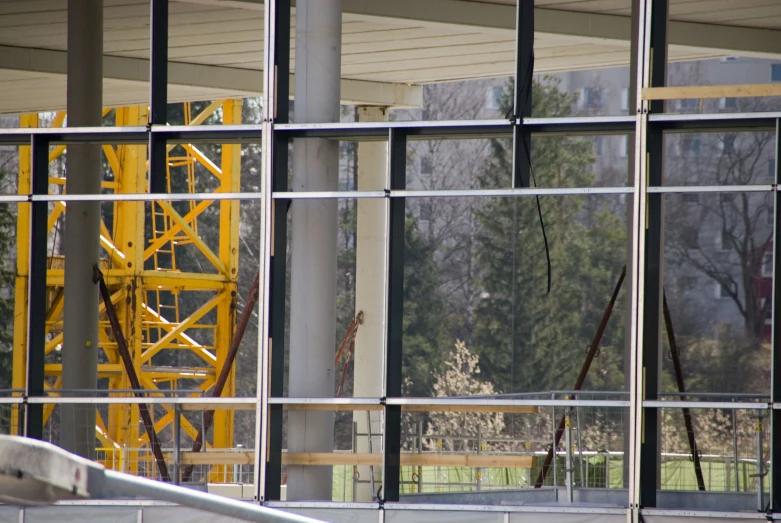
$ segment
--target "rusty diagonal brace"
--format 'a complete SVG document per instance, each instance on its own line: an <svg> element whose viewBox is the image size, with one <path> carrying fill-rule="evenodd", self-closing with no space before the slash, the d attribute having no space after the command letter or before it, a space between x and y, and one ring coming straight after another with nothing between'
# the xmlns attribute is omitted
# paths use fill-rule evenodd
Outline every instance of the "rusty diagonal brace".
<svg viewBox="0 0 781 523"><path fill-rule="evenodd" d="M100 291L116 342L132 388L138 392L134 393L137 398L144 398L143 389L141 385L116 313L113 303L102 273L96 263L93 267L93 281L99 284ZM165 459L146 403L139 403L138 406L160 474L162 480L166 482L170 481Z"/></svg>
<svg viewBox="0 0 781 523"><path fill-rule="evenodd" d="M663 296L663 313L668 340L670 347L670 351L669 355L673 363L674 371L679 392L681 393L680 401L685 401L685 387L680 359L680 354L674 333L672 320L665 294ZM691 454L694 465L697 482L699 491L705 491L705 485L700 458L700 452L696 444L693 423L691 413L689 407L684 407L682 410Z"/></svg>
<svg viewBox="0 0 781 523"><path fill-rule="evenodd" d="M212 389L211 397L220 397L226 384L247 326L258 299L259 289L259 272L258 272L251 287L243 309L242 314L231 341L228 354L218 377ZM192 452L199 452L203 444L204 434L212 427L214 415L214 410L208 410L204 412L202 427L199 431L196 438L193 443ZM189 464L183 471L182 478L183 483L190 481L194 466Z"/></svg>
<svg viewBox="0 0 781 523"><path fill-rule="evenodd" d="M588 350L587 356L575 386L573 390L580 390L584 382L593 359L598 352L598 347L611 314L626 273L626 266L624 266L608 306L605 311L597 332ZM666 294L663 294L663 313L668 339L671 349L670 354L674 367L678 389L681 394L685 393L685 387L679 355L679 349L676 342L673 327L672 320L667 303ZM691 414L689 408L682 408L689 444L698 484L698 489L704 492L705 488L699 453L697 448ZM551 464L554 450L559 444L565 428L566 413L561 419L555 435L555 445L549 449L534 488L541 488Z"/></svg>
<svg viewBox="0 0 781 523"><path fill-rule="evenodd" d="M609 303L603 314L601 322L593 339L591 345L589 345L586 359L575 384L573 390L578 391L580 390L586 378L592 362L599 350L599 345L616 302L626 274L626 266L624 266L621 273L614 290ZM550 447L536 481L535 488L540 488L544 485L545 478L552 462L554 450L559 444L565 429L566 412L560 422L555 434L555 445Z"/></svg>

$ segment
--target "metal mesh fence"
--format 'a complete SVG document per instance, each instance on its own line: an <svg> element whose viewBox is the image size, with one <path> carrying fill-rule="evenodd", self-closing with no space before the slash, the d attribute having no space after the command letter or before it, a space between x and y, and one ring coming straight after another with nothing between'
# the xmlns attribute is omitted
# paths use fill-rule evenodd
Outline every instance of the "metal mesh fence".
<svg viewBox="0 0 781 523"><path fill-rule="evenodd" d="M735 492L755 492L768 489L770 425L767 412L762 410L753 410L690 409L694 437L698 451L704 489L708 491ZM698 490L699 486L682 409L660 409L661 425L661 488L668 490Z"/></svg>
<svg viewBox="0 0 781 523"><path fill-rule="evenodd" d="M416 493L522 489L545 486L612 489L624 487L624 444L627 434L629 408L622 406L585 406L577 404L530 408L525 413L465 412L407 413L403 415L402 452L419 455L416 466L403 465L401 471L402 493ZM660 487L667 491L698 490L702 486L707 492L769 492L770 425L766 409L692 408L690 412L703 481L699 482L690 448L689 433L682 408L660 408ZM250 483L254 481L254 437L237 433L231 447L214 448L212 430L206 430L207 445L195 453L193 444L204 425L204 411L194 406L176 408L173 403L150 404L150 413L171 479L180 478L187 468L189 483ZM146 425L127 404L98 404L96 427L77 426L86 419L74 404L69 406L44 404L45 439L62 446L64 429L81 428L83 434L94 434L95 459L108 468L153 479L163 479L149 442ZM333 499L351 501L358 484L370 481L359 474L357 465L333 466ZM24 419L24 404L0 403L0 433L17 434ZM441 464L431 457L452 455L498 459L482 466ZM536 399L593 401L609 399L608 395L596 393L561 394ZM233 416L245 424L254 419L255 411L234 411ZM381 448L381 435L374 434L377 449ZM375 478L381 477L381 467L375 466ZM116 434L122 434L124 443L116 443ZM356 434L354 441L367 435ZM354 449L336 452L358 452Z"/></svg>

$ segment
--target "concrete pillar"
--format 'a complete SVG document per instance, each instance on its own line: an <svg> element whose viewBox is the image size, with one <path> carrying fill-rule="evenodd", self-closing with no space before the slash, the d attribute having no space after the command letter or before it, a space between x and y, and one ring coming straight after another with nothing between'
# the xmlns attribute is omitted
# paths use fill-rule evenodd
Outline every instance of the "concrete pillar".
<svg viewBox="0 0 781 523"><path fill-rule="evenodd" d="M292 205L291 289L289 391L291 397L333 397L335 388L334 367L335 350L337 221L337 200L328 200L295 201ZM296 7L295 99L294 118L296 123L338 122L340 118L341 15L341 0L298 0ZM322 139L297 139L293 146L293 191L333 191L338 189L339 146L337 141ZM292 412L288 414L288 448L290 452L333 452L333 412ZM287 500L332 500L332 466L292 466L287 471Z"/></svg>
<svg viewBox="0 0 781 523"><path fill-rule="evenodd" d="M98 287L93 281L93 266L99 258L100 204L96 202L68 202L65 226L65 273L63 367L62 389L95 389L97 385L98 328ZM67 61L67 127L86 126L100 126L102 118L103 0L68 0ZM101 185L101 145L68 145L66 161L66 193L71 194L99 194ZM96 410L94 405L62 405L61 444L65 449L89 458L94 458L95 440ZM81 396L90 394L77 392L71 395Z"/></svg>
<svg viewBox="0 0 781 523"><path fill-rule="evenodd" d="M354 359L354 397L381 397L383 377L383 347L386 334L386 315L385 282L387 219L385 213L386 201L378 199L357 199L356 286L355 310L363 312L364 322L357 332ZM358 191L381 190L385 187L387 168L387 142L361 142L358 147ZM356 486L355 501L371 501L380 485L381 477L380 467L374 467L375 488L373 493L370 483L360 483ZM369 122L387 121L387 109L382 107L360 107L358 121ZM371 412L372 453L381 452L381 421L379 412ZM368 423L367 412L355 412L353 418L359 434L367 434ZM369 453L369 440L367 436L358 436L356 453ZM369 481L373 467L361 466L358 470L362 481Z"/></svg>

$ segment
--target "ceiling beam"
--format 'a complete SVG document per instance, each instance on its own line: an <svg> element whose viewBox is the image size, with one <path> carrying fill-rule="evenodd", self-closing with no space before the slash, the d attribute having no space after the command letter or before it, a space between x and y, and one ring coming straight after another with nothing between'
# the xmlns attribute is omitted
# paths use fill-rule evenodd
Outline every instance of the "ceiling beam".
<svg viewBox="0 0 781 523"><path fill-rule="evenodd" d="M169 87L186 93L190 87L196 89L200 97L211 89L219 92L221 97L244 97L261 96L263 81L263 71L238 68L175 62L169 62ZM404 107L418 107L422 105L422 87L413 85L406 85L360 80L343 79L341 83L341 96L343 103L350 105L370 105ZM63 51L7 46L0 45L0 71L4 70L60 76L64 79L66 74L67 52ZM147 89L149 78L149 61L145 59L105 55L103 71L105 80L121 81L127 85L137 83ZM291 90L295 84L293 74L290 79ZM40 110L53 110L57 107L45 107Z"/></svg>
<svg viewBox="0 0 781 523"><path fill-rule="evenodd" d="M467 26L478 28L500 29L514 31L515 6L458 0L429 0L422 2L415 0L395 0L391 2L372 0L343 0L343 8L345 13ZM781 55L781 30L744 27L719 24L686 22L671 20L668 31L670 45L722 51L728 55L737 55L767 57L777 57ZM535 32L556 35L587 37L605 42L628 44L631 37L631 17L616 15L535 8ZM257 0L243 0L255 4Z"/></svg>
<svg viewBox="0 0 781 523"><path fill-rule="evenodd" d="M392 0L343 0L343 12L358 15L487 29L514 31L515 6L463 0ZM778 58L781 54L781 30L671 20L668 31L670 45L722 52L726 55L737 55L767 58ZM535 8L535 32L541 33L592 38L603 42L628 45L631 33L631 20L629 16ZM263 10L263 0L178 0L186 2L256 10Z"/></svg>

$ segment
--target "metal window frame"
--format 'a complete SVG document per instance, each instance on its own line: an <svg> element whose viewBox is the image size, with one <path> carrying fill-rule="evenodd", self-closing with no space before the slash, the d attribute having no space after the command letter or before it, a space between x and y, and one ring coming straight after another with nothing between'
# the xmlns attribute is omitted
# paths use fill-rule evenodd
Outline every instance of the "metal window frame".
<svg viewBox="0 0 781 523"><path fill-rule="evenodd" d="M29 195L0 195L0 204L31 204L30 281L28 308L28 384L23 397L0 398L0 403L25 405L25 434L34 437L43 433L40 419L44 403L150 403L183 404L247 403L256 405L256 501L274 506L302 506L275 502L280 498L282 410L285 405L312 404L332 405L366 403L383 405L385 420L385 491L380 503L359 505L376 510L425 510L424 506L398 504L398 420L402 406L422 402L449 405L517 405L628 408L631 418L628 509L636 522L640 515L702 515L697 511L662 511L653 509L655 493L639 472L654 466L656 413L659 408L772 409L771 471L771 511L781 513L781 430L775 430L781 423L781 329L772 329L772 392L769 401L667 401L642 378L657 365L658 296L647 291L659 283L661 269L652 264L660 258L661 200L664 194L685 193L775 192L774 278L779 268L781 219L781 112L749 113L665 114L661 102L645 102L635 88L637 113L630 116L530 118L530 99L521 82L532 61L533 11L528 0L518 0L516 32L516 87L513 117L505 120L302 124L288 123L291 0L265 1L264 68L264 115L261 125L179 126L166 125L168 0L151 0L150 121L149 127L113 127L0 129L0 145L32 145L33 187ZM400 383L404 205L406 198L506 197L632 194L633 200L631 339L632 373L628 400L565 400L460 398L432 399L401 398ZM261 201L259 355L256 398L46 398L42 384L42 322L45 317L46 211L49 201L153 201L158 200L252 200ZM283 398L284 368L284 337L285 245L287 233L287 209L293 200L316 198L386 198L390 232L386 239L387 261L388 324L384 397L343 400L327 398ZM150 194L84 195L48 195L48 147L56 143L149 144L151 172L157 173L167 143L262 143L261 193L168 194L155 174L150 178ZM743 186L664 186L661 182L661 141L667 133L724 132L775 132L776 138L775 183ZM408 140L513 138L514 177L510 188L425 191L404 188L402 153ZM530 188L524 149L534 138L566 135L634 135L634 184L623 187ZM387 185L382 191L290 192L287 186L288 143L299 138L325 138L350 141L387 140L391 149ZM634 82L640 87L663 86L667 0L638 0L635 5ZM567 512L564 507L491 507L475 505L441 505L429 510ZM773 325L781 325L781 307L777 306L781 280L773 278ZM321 503L315 506L356 508L356 504ZM598 513L625 513L627 509L596 509Z"/></svg>
<svg viewBox="0 0 781 523"><path fill-rule="evenodd" d="M46 283L47 279L48 245L47 223L48 219L48 202L31 202L30 223L28 289L28 306L27 315L28 321L25 396L30 399L45 396L44 385L45 349L46 344L45 323L47 312L47 301ZM49 143L47 136L31 136L31 188L34 195L47 193L49 169L48 165ZM24 436L43 440L43 405L26 405L25 413Z"/></svg>
<svg viewBox="0 0 781 523"><path fill-rule="evenodd" d="M773 408L770 415L771 427L770 454L771 465L770 476L771 485L770 498L770 509L774 512L781 512L781 409L779 403L781 399L781 328L781 310L778 300L781 295L781 241L781 193L776 191L774 199L774 237L772 272L773 284L772 294L771 357L771 400ZM775 160L774 165L776 187L781 183L781 117L776 122Z"/></svg>
<svg viewBox="0 0 781 523"><path fill-rule="evenodd" d="M636 464L642 473L637 484L636 502L641 508L656 507L656 498L661 479L661 456L660 433L661 421L658 409L648 408L646 401L657 400L660 386L661 374L661 332L660 321L662 308L663 282L663 195L646 189L643 203L645 207L644 220L638 214L635 224L636 230L644 226L643 244L639 249L644 252L636 270L643 272L642 287L637 296L642 296L642 302L638 304L638 320L643 327L637 339L638 363L641 367L635 377L638 382L633 390L643 394L635 398L642 420L639 445L640 455ZM666 84L667 70L667 29L669 0L645 0L646 13L643 18L644 56L642 75L636 83L643 87L662 87ZM638 125L645 128L639 130L643 137L643 147L636 147L635 156L645 166L640 172L644 175L646 188L662 186L664 166L664 137L662 127L648 122L647 114L664 113L664 101L642 101L643 113L638 116Z"/></svg>
<svg viewBox="0 0 781 523"><path fill-rule="evenodd" d="M168 121L168 40L169 18L169 0L150 0L150 101L149 122L150 126L165 126ZM149 191L158 194L168 192L166 179L167 163L166 141L164 135L154 132L149 134Z"/></svg>

